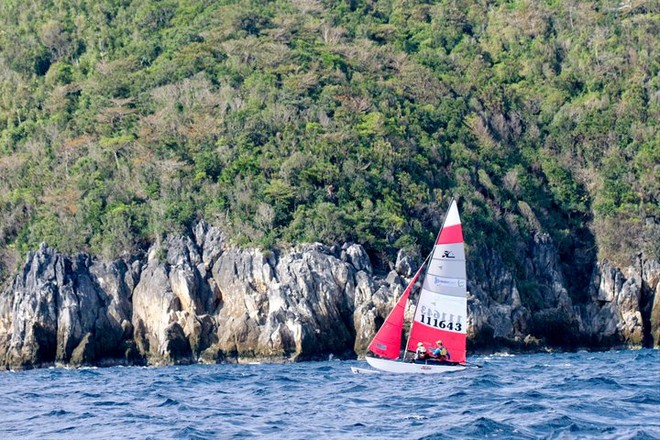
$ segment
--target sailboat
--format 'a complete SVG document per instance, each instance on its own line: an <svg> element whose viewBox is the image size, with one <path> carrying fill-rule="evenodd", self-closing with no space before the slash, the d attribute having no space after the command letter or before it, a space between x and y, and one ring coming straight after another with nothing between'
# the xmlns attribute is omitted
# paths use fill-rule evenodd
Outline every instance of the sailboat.
<svg viewBox="0 0 660 440"><path fill-rule="evenodd" d="M378 357L367 356L366 361L375 369L393 373L423 373L430 374L461 370L466 367L467 298L465 253L462 227L456 202L453 198L432 251L411 280L404 292L367 348ZM422 272L425 273L421 291L417 302L408 340L402 357L400 356L404 313L409 296ZM420 343L429 349L433 349L438 341L442 341L450 355L451 362L441 362L434 360L414 361L406 359L408 352L414 352ZM353 369L354 372L374 372L374 370Z"/></svg>

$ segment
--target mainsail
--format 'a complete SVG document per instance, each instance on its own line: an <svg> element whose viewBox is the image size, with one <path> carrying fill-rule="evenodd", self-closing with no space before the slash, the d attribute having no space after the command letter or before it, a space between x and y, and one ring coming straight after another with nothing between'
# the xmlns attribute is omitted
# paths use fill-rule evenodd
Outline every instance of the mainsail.
<svg viewBox="0 0 660 440"><path fill-rule="evenodd" d="M423 284L416 310L407 349L414 352L419 341L428 347L434 347L437 340L441 340L451 355L451 361L465 363L466 355L467 301L465 255L462 228L456 202L452 201L443 226L436 242Z"/></svg>
<svg viewBox="0 0 660 440"><path fill-rule="evenodd" d="M410 294L425 265L426 264L422 264L393 309L387 317L385 321L367 349L384 358L391 359L397 359L400 354L401 346L402 330L404 319L404 314L407 301Z"/></svg>

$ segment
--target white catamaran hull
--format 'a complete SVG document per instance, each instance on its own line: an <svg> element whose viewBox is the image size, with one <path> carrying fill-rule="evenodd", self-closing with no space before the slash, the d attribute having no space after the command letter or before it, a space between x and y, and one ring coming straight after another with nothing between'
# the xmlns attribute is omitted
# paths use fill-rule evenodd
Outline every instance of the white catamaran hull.
<svg viewBox="0 0 660 440"><path fill-rule="evenodd" d="M371 367L384 371L394 373L410 373L433 374L464 370L466 366L460 365L453 365L423 364L412 363L378 358L368 357L365 358Z"/></svg>

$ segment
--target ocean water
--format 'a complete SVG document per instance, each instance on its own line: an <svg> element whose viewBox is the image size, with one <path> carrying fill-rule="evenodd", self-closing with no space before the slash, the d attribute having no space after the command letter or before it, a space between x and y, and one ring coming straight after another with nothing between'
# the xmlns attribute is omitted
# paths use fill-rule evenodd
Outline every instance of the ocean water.
<svg viewBox="0 0 660 440"><path fill-rule="evenodd" d="M521 438L660 439L660 350L471 357L469 361L482 367L438 375L352 374L350 366L368 367L363 361L333 361L290 364L204 365L153 368L119 367L92 369L49 369L0 373L0 439L219 438L273 438L277 439L344 438L404 439L427 438Z"/></svg>

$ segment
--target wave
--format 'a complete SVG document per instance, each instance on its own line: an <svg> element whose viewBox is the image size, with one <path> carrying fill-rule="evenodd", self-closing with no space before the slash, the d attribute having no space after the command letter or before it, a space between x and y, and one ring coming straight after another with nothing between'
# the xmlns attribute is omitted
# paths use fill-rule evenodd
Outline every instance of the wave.
<svg viewBox="0 0 660 440"><path fill-rule="evenodd" d="M214 365L154 368L129 367L88 370L34 370L16 374L0 374L0 430L5 438L75 438L116 436L119 425L126 436L137 438L198 438L273 437L290 439L325 438L446 438L449 434L461 438L588 438L660 438L660 422L656 415L660 397L653 375L660 363L660 350L637 359L637 352L518 355L492 358L481 369L440 376L353 375L350 366L365 366L361 361L249 365ZM635 368L615 368L618 363L634 363ZM560 364L574 364L570 369Z"/></svg>

